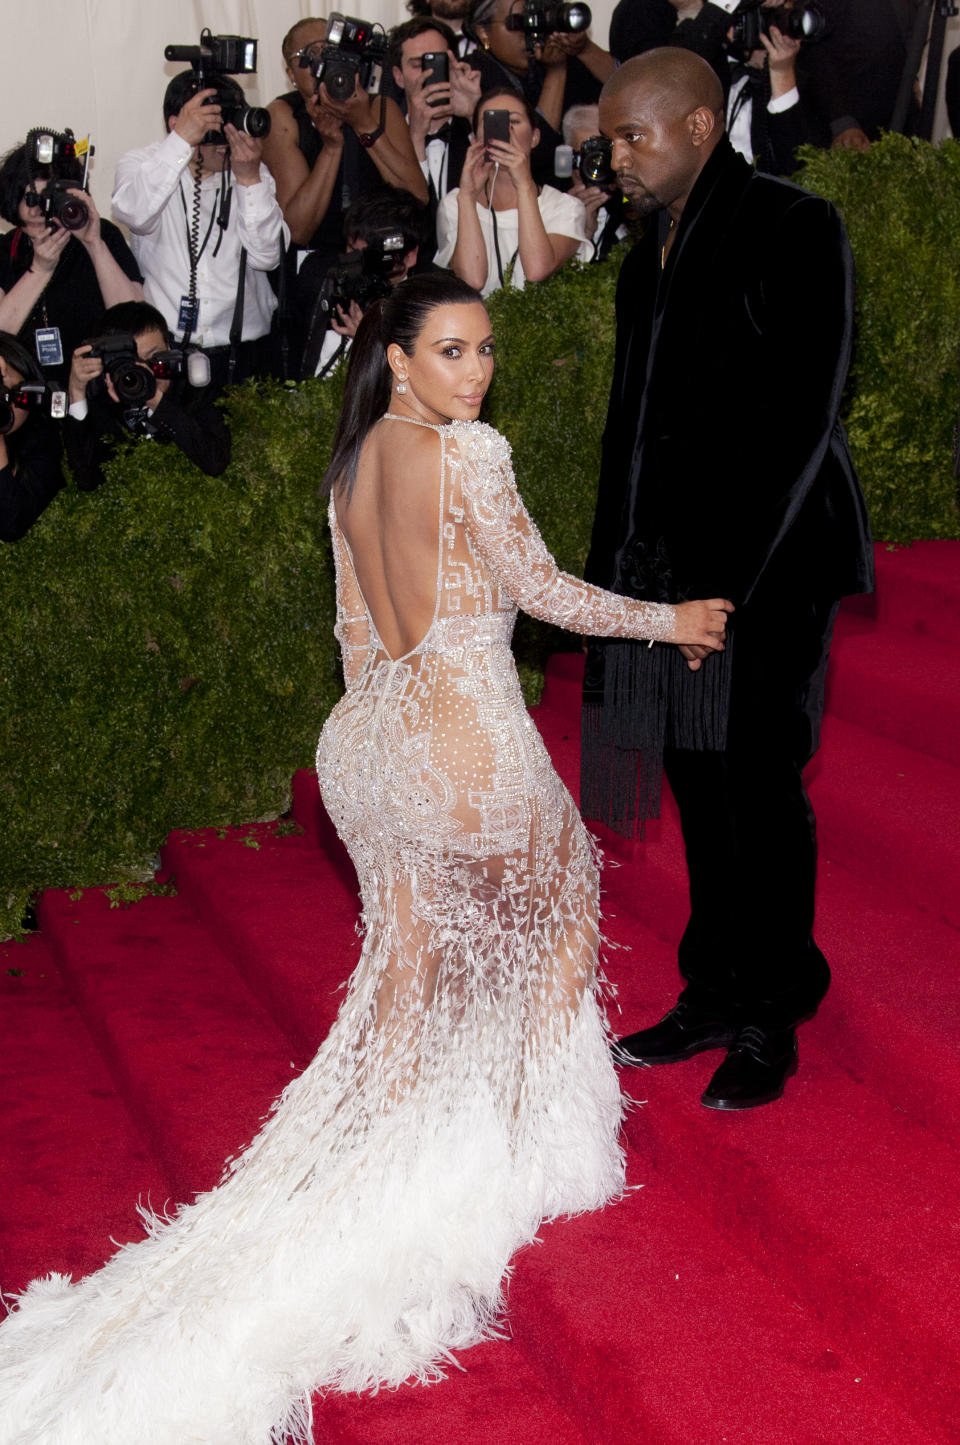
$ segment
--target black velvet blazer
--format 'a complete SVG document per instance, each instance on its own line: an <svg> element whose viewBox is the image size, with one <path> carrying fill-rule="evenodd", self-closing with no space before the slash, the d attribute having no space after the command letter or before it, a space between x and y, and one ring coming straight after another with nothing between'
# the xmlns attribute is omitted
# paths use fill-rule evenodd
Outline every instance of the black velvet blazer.
<svg viewBox="0 0 960 1445"><path fill-rule="evenodd" d="M825 599L872 587L872 553L865 507L838 413L850 357L853 317L853 261L842 222L830 203L782 180L754 172L723 137L701 173L685 208L664 271L659 264L665 225L654 224L624 260L618 284L616 362L605 432L597 510L586 576L628 595L667 600L723 595L743 605L761 585L764 596L783 589Z"/></svg>

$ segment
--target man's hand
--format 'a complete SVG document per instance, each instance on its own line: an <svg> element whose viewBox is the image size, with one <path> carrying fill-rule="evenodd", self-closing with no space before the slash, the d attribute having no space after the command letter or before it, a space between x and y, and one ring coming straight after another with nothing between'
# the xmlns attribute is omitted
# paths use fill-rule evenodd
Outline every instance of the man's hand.
<svg viewBox="0 0 960 1445"><path fill-rule="evenodd" d="M90 356L91 346L85 345L76 349L73 354L68 383L68 398L71 405L85 399L88 383L103 374L103 363L101 358Z"/></svg>
<svg viewBox="0 0 960 1445"><path fill-rule="evenodd" d="M173 129L182 139L192 146L199 145L208 131L219 131L222 127L222 115L219 103L205 103L212 97L216 98L217 92L215 88L208 88L200 91L186 102L176 119Z"/></svg>
<svg viewBox="0 0 960 1445"><path fill-rule="evenodd" d="M796 85L795 59L800 49L801 41L784 35L777 27L771 26L769 36L761 31L760 39L768 57L767 62L771 85L771 97L776 99L794 89Z"/></svg>
<svg viewBox="0 0 960 1445"><path fill-rule="evenodd" d="M608 198L608 194L602 187L585 185L581 176L575 171L568 193L581 201L587 211L588 231L591 237L596 228L598 214L599 210Z"/></svg>
<svg viewBox="0 0 960 1445"><path fill-rule="evenodd" d="M450 83L453 114L471 120L481 93L481 76L479 71L474 69L467 62L456 59L451 53L450 58Z"/></svg>
<svg viewBox="0 0 960 1445"><path fill-rule="evenodd" d="M832 148L839 149L850 149L865 152L870 151L870 142L868 136L861 128L854 126L846 129L835 136L832 142Z"/></svg>
<svg viewBox="0 0 960 1445"><path fill-rule="evenodd" d="M453 114L451 84L443 82L424 83L425 74L421 69L414 84L406 90L410 135L419 158L423 158L426 140Z"/></svg>
<svg viewBox="0 0 960 1445"><path fill-rule="evenodd" d="M703 661L711 652L724 650L727 615L735 610L730 599L713 598L706 600L683 603L676 606L673 639L692 671L700 670Z"/></svg>
<svg viewBox="0 0 960 1445"><path fill-rule="evenodd" d="M330 323L333 330L342 336L353 338L363 318L363 313L355 299L351 301L346 314L338 304Z"/></svg>
<svg viewBox="0 0 960 1445"><path fill-rule="evenodd" d="M241 132L231 123L224 128L229 147L232 173L240 186L248 186L256 184L260 181L260 165L262 150L262 144L260 140Z"/></svg>

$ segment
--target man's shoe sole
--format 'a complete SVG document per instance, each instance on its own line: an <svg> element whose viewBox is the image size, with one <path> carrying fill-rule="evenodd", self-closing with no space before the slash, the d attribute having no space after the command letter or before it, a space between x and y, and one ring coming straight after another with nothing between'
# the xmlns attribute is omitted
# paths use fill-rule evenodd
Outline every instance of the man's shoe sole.
<svg viewBox="0 0 960 1445"><path fill-rule="evenodd" d="M702 1052L717 1049L728 1049L734 1041L735 1035L733 1031L707 1039L690 1043L684 1050L666 1054L636 1055L622 1047L621 1042L611 1046L615 1063L623 1065L657 1065L685 1061Z"/></svg>
<svg viewBox="0 0 960 1445"><path fill-rule="evenodd" d="M732 1099L712 1098L706 1091L701 1098L701 1102L705 1107L718 1111L741 1111L765 1105L782 1097L785 1090L786 1081L797 1073L798 1061L795 1057L790 1064L779 1087L766 1093L739 1100Z"/></svg>

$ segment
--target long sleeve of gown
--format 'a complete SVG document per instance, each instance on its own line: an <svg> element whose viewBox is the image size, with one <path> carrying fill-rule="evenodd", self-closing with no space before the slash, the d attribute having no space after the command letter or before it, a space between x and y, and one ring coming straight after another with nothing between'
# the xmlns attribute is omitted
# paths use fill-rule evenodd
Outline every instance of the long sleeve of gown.
<svg viewBox="0 0 960 1445"><path fill-rule="evenodd" d="M334 635L340 645L344 680L348 691L355 685L362 671L364 662L370 647L371 637L369 621L346 544L336 519L334 504L331 496L328 513L335 568L336 594L336 619Z"/></svg>
<svg viewBox="0 0 960 1445"><path fill-rule="evenodd" d="M465 527L473 547L517 606L535 617L574 632L590 636L670 641L675 627L675 609L669 605L636 600L615 594L561 571L520 498L512 468L510 447L505 438L484 424L456 429L456 440L447 442L448 463L460 471Z"/></svg>

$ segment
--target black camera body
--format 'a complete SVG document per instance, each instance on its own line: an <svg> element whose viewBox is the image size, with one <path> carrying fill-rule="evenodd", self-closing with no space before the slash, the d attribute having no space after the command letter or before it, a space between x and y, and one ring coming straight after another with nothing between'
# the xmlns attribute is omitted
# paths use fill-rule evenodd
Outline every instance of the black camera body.
<svg viewBox="0 0 960 1445"><path fill-rule="evenodd" d="M618 187L616 175L612 167L612 142L602 135L589 137L582 143L579 153L575 153L574 162L585 185L598 187L612 194Z"/></svg>
<svg viewBox="0 0 960 1445"><path fill-rule="evenodd" d="M802 3L795 7L779 6L760 8L761 0L745 0L749 8L741 8L733 17L732 31L725 47L734 55L745 58L756 49L761 48L761 35L769 35L772 27L779 29L784 36L806 42L819 40L828 32L829 22L823 9L817 3Z"/></svg>
<svg viewBox="0 0 960 1445"><path fill-rule="evenodd" d="M384 229L367 235L367 244L362 250L347 252L327 271L318 296L319 311L328 326L339 306L345 314L354 301L363 312L375 300L387 297L392 289L392 281L400 275L404 256L417 245L417 239L407 235L399 228Z"/></svg>
<svg viewBox="0 0 960 1445"><path fill-rule="evenodd" d="M198 388L208 384L210 377L209 358L198 350L173 349L157 353L148 360L141 359L137 351L135 336L128 334L114 334L91 339L89 355L103 360L103 377L97 379L87 388L94 393L105 389L105 377L110 377L119 402L125 407L144 408L155 393L157 381L185 374L190 385Z"/></svg>
<svg viewBox="0 0 960 1445"><path fill-rule="evenodd" d="M201 90L216 87L217 97L209 99L208 104L220 104L223 125L232 124L238 130L256 138L262 138L270 132L271 118L266 108L247 105L246 101L238 101L234 89L220 84L220 78L229 75L256 73L258 41L253 38L229 35L213 36L207 28L201 32L199 46L167 45L164 54L167 61L190 63L194 73L194 94ZM226 144L225 132L211 130L204 135L202 144Z"/></svg>
<svg viewBox="0 0 960 1445"><path fill-rule="evenodd" d="M524 0L523 10L513 10L506 18L505 29L524 33L528 49L542 43L552 33L569 34L580 33L587 30L591 24L592 16L589 6L579 0Z"/></svg>
<svg viewBox="0 0 960 1445"><path fill-rule="evenodd" d="M58 224L68 231L81 230L89 221L89 209L85 201L69 192L80 188L79 183L56 178L47 182L42 192L36 189L35 183L23 194L26 205L38 207L48 226L52 228Z"/></svg>
<svg viewBox="0 0 960 1445"><path fill-rule="evenodd" d="M16 419L15 408L36 412L43 412L56 419L62 419L67 413L67 393L47 382L22 382L9 388L0 387L0 435L8 433L14 426Z"/></svg>
<svg viewBox="0 0 960 1445"><path fill-rule="evenodd" d="M354 93L356 83L370 95L380 94L388 51L388 39L380 25L332 11L327 22L327 35L317 58L307 54L301 57L300 66L311 70L318 90L323 83L331 99L341 102L348 100Z"/></svg>

